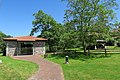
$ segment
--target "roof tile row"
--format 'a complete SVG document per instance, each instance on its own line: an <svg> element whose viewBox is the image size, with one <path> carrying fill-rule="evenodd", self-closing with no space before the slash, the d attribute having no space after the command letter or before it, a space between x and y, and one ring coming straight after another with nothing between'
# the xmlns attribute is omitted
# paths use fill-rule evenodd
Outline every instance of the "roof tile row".
<svg viewBox="0 0 120 80"><path fill-rule="evenodd" d="M17 37L9 38L5 38L2 40L7 41L46 41L48 39L44 38L39 38L31 36L20 36L22 37Z"/></svg>

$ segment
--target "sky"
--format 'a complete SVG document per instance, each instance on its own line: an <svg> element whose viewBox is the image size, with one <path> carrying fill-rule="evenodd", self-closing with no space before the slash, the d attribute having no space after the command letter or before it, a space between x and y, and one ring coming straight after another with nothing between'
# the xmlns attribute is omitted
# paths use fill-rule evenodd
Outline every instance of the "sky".
<svg viewBox="0 0 120 80"><path fill-rule="evenodd" d="M57 22L62 23L63 23L64 17L63 19L65 11L63 11L67 9L66 7L66 3L61 1L62 0L0 0L0 31L1 31L6 34L8 35L15 36L25 36L29 35L32 28L32 22L34 19L34 18L33 14L37 12L39 11L37 10L42 10L47 14L52 16ZM120 9L119 9L115 11L117 14L118 21L120 22ZM117 3L120 4L120 0L117 0Z"/></svg>

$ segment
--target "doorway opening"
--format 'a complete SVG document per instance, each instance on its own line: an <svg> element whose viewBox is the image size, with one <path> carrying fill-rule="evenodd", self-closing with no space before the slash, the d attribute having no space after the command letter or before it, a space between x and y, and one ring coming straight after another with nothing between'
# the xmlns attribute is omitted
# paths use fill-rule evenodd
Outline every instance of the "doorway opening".
<svg viewBox="0 0 120 80"><path fill-rule="evenodd" d="M33 43L31 42L25 42L21 43L21 55L33 55Z"/></svg>

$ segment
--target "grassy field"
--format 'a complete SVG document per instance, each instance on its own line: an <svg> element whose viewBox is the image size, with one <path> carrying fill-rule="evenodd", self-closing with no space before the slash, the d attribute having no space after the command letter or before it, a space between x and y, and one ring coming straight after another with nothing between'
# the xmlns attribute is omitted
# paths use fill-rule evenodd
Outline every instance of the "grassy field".
<svg viewBox="0 0 120 80"><path fill-rule="evenodd" d="M13 59L9 57L4 57L0 55L0 60L4 61L2 62L4 63L0 64L0 80L26 80L28 78L34 73L38 70L38 65L34 63L26 61L18 60Z"/></svg>
<svg viewBox="0 0 120 80"><path fill-rule="evenodd" d="M116 53L114 54L119 53L120 53L120 47L114 46L107 46L107 50L106 48L107 53ZM105 50L103 49L98 49L94 50L90 50L91 53L105 53ZM81 48L72 48L68 49L65 50L69 51L74 51L79 52L83 52L83 49Z"/></svg>
<svg viewBox="0 0 120 80"><path fill-rule="evenodd" d="M47 59L56 63L60 64L63 70L64 74L65 80L120 80L120 47L111 46L107 46L107 56L105 56L105 51L104 49L92 50L91 49L91 53L90 57L86 57L83 53L83 49L81 48L66 49L67 52L62 53L58 54L48 54L48 58ZM65 55L68 55L69 57L69 64L65 64Z"/></svg>
<svg viewBox="0 0 120 80"><path fill-rule="evenodd" d="M64 64L65 60L66 59L59 56L60 55L53 54L51 55L49 55L47 59L56 63L60 64L62 67L64 74L65 80L120 80L120 54L114 54L107 57L103 57L95 58L85 59L84 61L80 59L71 59L69 60L69 64Z"/></svg>

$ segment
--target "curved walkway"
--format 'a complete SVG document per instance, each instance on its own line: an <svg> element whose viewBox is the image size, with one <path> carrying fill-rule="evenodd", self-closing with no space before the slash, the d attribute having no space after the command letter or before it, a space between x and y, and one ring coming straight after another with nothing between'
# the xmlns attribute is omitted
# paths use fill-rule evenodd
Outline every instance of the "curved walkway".
<svg viewBox="0 0 120 80"><path fill-rule="evenodd" d="M35 74L30 78L27 80L64 80L63 72L62 71L61 67L57 64L49 61L42 58L38 55L34 55L36 56L15 56L12 58L17 59L23 60L30 61L37 63L39 66L39 70L35 73L37 74Z"/></svg>

